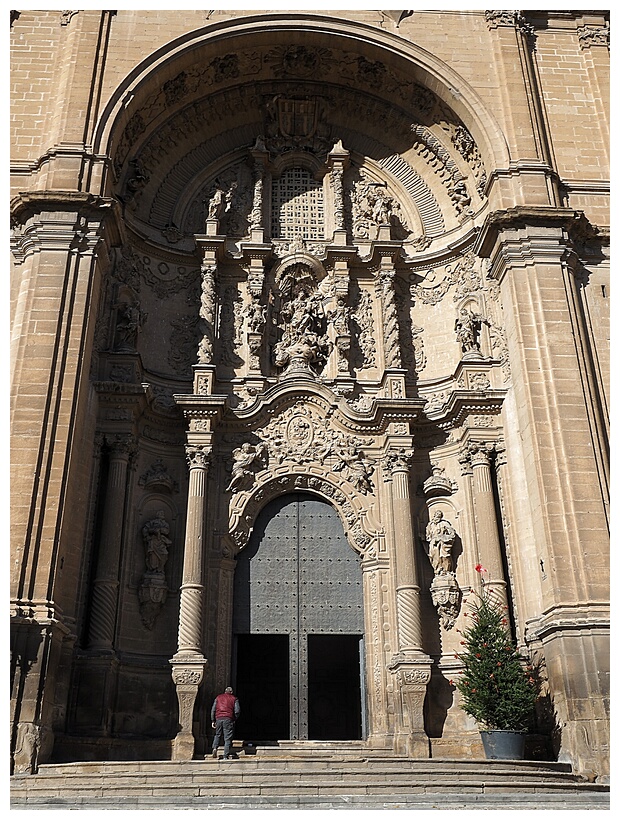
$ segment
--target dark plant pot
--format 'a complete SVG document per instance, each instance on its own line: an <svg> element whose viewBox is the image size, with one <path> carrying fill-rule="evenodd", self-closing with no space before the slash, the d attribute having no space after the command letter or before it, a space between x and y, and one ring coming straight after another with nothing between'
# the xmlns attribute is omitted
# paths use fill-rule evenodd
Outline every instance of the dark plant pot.
<svg viewBox="0 0 620 820"><path fill-rule="evenodd" d="M486 759L519 760L524 759L525 739L525 732L501 730L494 730L482 731L481 729L480 733L485 753Z"/></svg>

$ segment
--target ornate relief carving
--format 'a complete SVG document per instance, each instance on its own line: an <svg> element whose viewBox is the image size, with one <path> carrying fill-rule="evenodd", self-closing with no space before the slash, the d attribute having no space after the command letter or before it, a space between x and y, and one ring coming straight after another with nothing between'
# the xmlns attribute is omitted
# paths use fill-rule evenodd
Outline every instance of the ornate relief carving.
<svg viewBox="0 0 620 820"><path fill-rule="evenodd" d="M251 486L254 480L256 472L266 468L268 463L268 451L266 443L262 442L256 445L246 442L240 448L236 448L233 452L233 463L231 473L231 479L229 484L226 488L226 492L236 493Z"/></svg>
<svg viewBox="0 0 620 820"><path fill-rule="evenodd" d="M165 602L168 590L164 569L169 557L169 551L173 541L169 538L170 526L165 517L164 510L159 510L155 517L146 522L141 530L145 553L146 571L143 576L138 591L141 618L144 625L149 630L153 629L156 620Z"/></svg>
<svg viewBox="0 0 620 820"><path fill-rule="evenodd" d="M177 319L172 319L170 323L172 328L167 359L169 365L178 373L188 373L196 360L196 349L200 332L199 317L195 315L185 315Z"/></svg>
<svg viewBox="0 0 620 820"><path fill-rule="evenodd" d="M361 356L361 361L355 359L355 364L358 371L376 366L376 347L371 294L365 290L360 290L357 302L352 312L351 321Z"/></svg>
<svg viewBox="0 0 620 820"><path fill-rule="evenodd" d="M199 272L197 268L174 264L162 260L155 265L155 261L147 256L142 256L138 262L138 269L141 279L147 283L159 298L165 298L184 289L197 287Z"/></svg>
<svg viewBox="0 0 620 820"><path fill-rule="evenodd" d="M383 457L381 464L383 473L391 475L394 471L402 471L409 472L414 454L412 450L406 450L401 448L399 451L392 449Z"/></svg>
<svg viewBox="0 0 620 820"><path fill-rule="evenodd" d="M518 12L509 10L485 10L485 19L487 22L489 29L493 29L503 25L506 26L516 26Z"/></svg>
<svg viewBox="0 0 620 820"><path fill-rule="evenodd" d="M210 465L212 448L210 446L202 445L188 445L185 447L187 462L190 469L195 468L208 469Z"/></svg>
<svg viewBox="0 0 620 820"><path fill-rule="evenodd" d="M284 368L283 376L303 374L313 376L322 370L332 349L332 343L326 334L327 328L327 319L323 303L323 296L318 288L311 267L302 263L296 263L284 270L278 283L279 297L279 309L277 313L277 325L279 329L280 339L274 346L273 355L274 363L277 367Z"/></svg>
<svg viewBox="0 0 620 820"><path fill-rule="evenodd" d="M380 225L390 225L393 233L392 238L401 240L405 239L410 235L411 231L407 225L399 201L388 191L386 183L373 180L364 170L360 170L356 179L353 179L348 191L351 211L351 230L354 238L373 239L377 237L377 230Z"/></svg>
<svg viewBox="0 0 620 820"><path fill-rule="evenodd" d="M180 491L178 483L170 474L167 467L161 458L157 458L153 463L140 477L138 482L139 486L147 490L155 492L167 492L171 493Z"/></svg>
<svg viewBox="0 0 620 820"><path fill-rule="evenodd" d="M273 72L276 77L292 76L306 78L318 79L329 69L333 61L331 50L322 48L308 47L301 45L291 45L289 46L279 46L266 53L264 57L264 62L272 67Z"/></svg>
<svg viewBox="0 0 620 820"><path fill-rule="evenodd" d="M440 496L447 496L456 492L458 488L457 482L449 478L445 474L445 468L433 463L431 466L432 473L430 477L423 482L422 491L426 498L430 498Z"/></svg>
<svg viewBox="0 0 620 820"><path fill-rule="evenodd" d="M371 476L374 470L373 463L368 459L364 458L363 454L354 444L350 444L345 450L336 451L336 461L332 468L336 471L343 471L348 480L355 488L359 492L365 494L373 491L373 486L371 480Z"/></svg>
<svg viewBox="0 0 620 820"><path fill-rule="evenodd" d="M399 331L394 282L397 272L393 269L383 269L379 274L382 292L384 327L384 339L385 361L386 367L401 367L401 360Z"/></svg>
<svg viewBox="0 0 620 820"><path fill-rule="evenodd" d="M603 46L609 49L610 41L610 29L605 26L588 26L578 28L579 45L583 49L590 48L594 46Z"/></svg>

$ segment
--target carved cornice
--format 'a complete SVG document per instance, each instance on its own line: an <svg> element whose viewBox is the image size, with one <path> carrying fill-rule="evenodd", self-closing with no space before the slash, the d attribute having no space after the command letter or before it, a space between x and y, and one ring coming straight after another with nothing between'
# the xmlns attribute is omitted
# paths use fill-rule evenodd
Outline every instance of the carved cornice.
<svg viewBox="0 0 620 820"><path fill-rule="evenodd" d="M433 422L442 429L447 429L460 426L469 415L496 415L500 413L507 390L490 389L484 392L473 390L453 390L443 405L434 409L426 410L425 415L428 420Z"/></svg>
<svg viewBox="0 0 620 820"><path fill-rule="evenodd" d="M587 219L584 212L568 208L517 206L509 209L493 212L488 215L474 250L481 257L488 258L492 255L493 249L503 232L523 230L530 228L554 228L566 231L572 241L583 242L598 235L598 231Z"/></svg>
<svg viewBox="0 0 620 820"><path fill-rule="evenodd" d="M298 381L293 379L276 384L257 396L252 404L241 409L228 409L226 416L226 424L235 427L241 422L246 428L259 427L291 405L300 400L317 406L326 417L333 417L336 422L346 429L362 435L384 432L391 421L415 421L420 417L425 400L393 397L371 397L367 411L358 411L351 407L344 397L336 395L331 388L318 382ZM192 397L178 397L179 403L190 404L180 400Z"/></svg>
<svg viewBox="0 0 620 820"><path fill-rule="evenodd" d="M579 44L582 50L590 48L594 46L602 46L609 49L610 43L610 31L608 26L595 26L588 25L578 28L578 34Z"/></svg>
<svg viewBox="0 0 620 820"><path fill-rule="evenodd" d="M116 199L100 196L85 192L49 190L50 191L36 191L22 192L13 197L10 204L11 221L13 226L22 225L29 219L38 214L46 212L65 212L69 214L77 213L90 219L101 219L108 216L112 212L120 217L120 206Z"/></svg>

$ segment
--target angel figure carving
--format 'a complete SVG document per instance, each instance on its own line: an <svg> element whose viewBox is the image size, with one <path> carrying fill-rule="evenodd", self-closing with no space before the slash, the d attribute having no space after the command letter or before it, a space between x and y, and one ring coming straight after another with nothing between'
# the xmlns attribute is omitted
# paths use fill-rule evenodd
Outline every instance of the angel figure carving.
<svg viewBox="0 0 620 820"><path fill-rule="evenodd" d="M373 488L370 479L374 468L371 462L363 457L362 453L353 445L349 445L345 450L340 452L338 459L333 469L336 471L347 470L348 474L348 480L352 483L356 490L364 494L372 492Z"/></svg>
<svg viewBox="0 0 620 820"><path fill-rule="evenodd" d="M264 442L254 445L246 441L240 448L236 448L233 452L233 464L230 482L225 492L236 492L242 488L254 475L258 468L263 465L264 456L268 447Z"/></svg>

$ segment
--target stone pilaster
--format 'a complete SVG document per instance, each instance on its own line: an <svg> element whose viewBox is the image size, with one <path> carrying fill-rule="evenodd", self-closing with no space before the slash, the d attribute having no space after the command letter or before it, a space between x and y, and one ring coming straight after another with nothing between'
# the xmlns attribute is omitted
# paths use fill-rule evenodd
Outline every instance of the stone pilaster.
<svg viewBox="0 0 620 820"><path fill-rule="evenodd" d="M211 449L203 446L188 446L186 450L190 469L182 584L180 592L180 607L177 654L171 659L173 680L176 688L179 705L179 720L180 728L173 745L173 760L191 760L194 754L195 740L193 729L193 712L199 686L202 682L207 661L203 654L202 620L204 601L204 585L203 572L205 533L206 487Z"/></svg>
<svg viewBox="0 0 620 820"><path fill-rule="evenodd" d="M609 577L608 562L609 528L599 465L604 459L604 437L598 427L597 395L590 390L591 340L584 337L574 299L573 281L576 255L595 233L582 213L568 208L517 207L491 215L480 238L479 253L491 259L490 275L500 283L524 468L538 564L544 567L540 593L535 600L526 596L522 614L532 639L542 641L557 720L562 723L560 759L571 762L577 770L605 772L608 759L607 747L609 682L606 674L609 667Z"/></svg>

